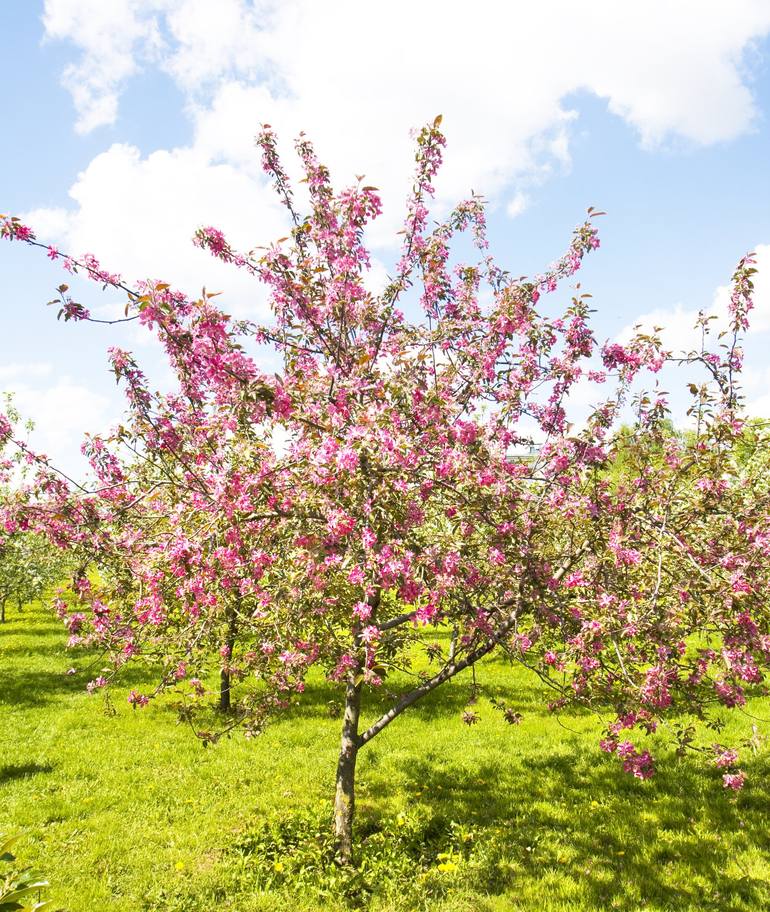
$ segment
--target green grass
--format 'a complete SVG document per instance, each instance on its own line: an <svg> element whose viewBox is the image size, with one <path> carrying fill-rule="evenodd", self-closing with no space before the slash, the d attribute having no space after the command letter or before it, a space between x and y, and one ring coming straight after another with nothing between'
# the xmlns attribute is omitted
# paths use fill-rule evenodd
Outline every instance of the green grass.
<svg viewBox="0 0 770 912"><path fill-rule="evenodd" d="M125 690L114 691L115 716L106 715L102 698L83 693L92 656L66 653L61 625L41 608L20 613L13 611L0 631L0 830L25 832L16 855L46 874L55 904L73 912L209 912L333 910L358 905L372 910L495 910L648 910L757 910L770 908L770 752L764 747L741 762L750 779L737 799L723 792L717 773L697 758L678 759L658 745L659 773L644 783L624 775L596 746L602 722L587 713L557 720L548 714L541 685L497 660L484 665L479 677L484 690L476 708L483 721L469 728L459 721L470 681L456 680L399 719L362 752L359 769L359 831L364 873L334 889L336 873L314 870L312 831L323 832L332 792L339 724L327 711L335 692L318 682L306 701L251 742L238 734L205 750L159 701L138 712L126 705ZM487 701L500 694L525 717L519 726L508 726ZM752 719L739 716L728 723L728 733L751 734ZM300 844L307 828L311 850L306 864ZM130 669L126 688L140 683L139 672ZM751 711L761 716L769 708L755 703Z"/></svg>

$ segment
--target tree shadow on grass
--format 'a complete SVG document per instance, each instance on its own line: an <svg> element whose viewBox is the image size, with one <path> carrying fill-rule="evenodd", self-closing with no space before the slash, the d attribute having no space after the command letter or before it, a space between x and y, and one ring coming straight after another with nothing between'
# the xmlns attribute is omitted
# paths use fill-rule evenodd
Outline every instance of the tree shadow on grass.
<svg viewBox="0 0 770 912"><path fill-rule="evenodd" d="M41 774L53 772L54 768L51 764L45 763L36 763L15 764L9 764L0 766L0 784Z"/></svg>
<svg viewBox="0 0 770 912"><path fill-rule="evenodd" d="M85 689L85 678L75 675L69 676L60 671L27 671L10 673L0 670L0 706L26 708L45 705L71 696Z"/></svg>
<svg viewBox="0 0 770 912"><path fill-rule="evenodd" d="M52 648L51 645L43 643L37 643L34 645L25 645L5 646L0 649L0 661L6 661L20 657L48 657L53 660L60 661L65 661L68 657L67 652L63 644L58 648Z"/></svg>
<svg viewBox="0 0 770 912"><path fill-rule="evenodd" d="M82 653L70 655L53 648L49 650L40 649L39 653L50 655L52 670L20 669L17 661L12 669L6 669L0 663L0 706L21 707L26 708L45 705L81 694L86 697L86 684L102 672L103 662L98 654ZM121 670L116 686L122 688L146 685L149 671L141 665ZM65 664L77 669L73 675L62 669Z"/></svg>
<svg viewBox="0 0 770 912"><path fill-rule="evenodd" d="M770 797L766 785L770 764L758 757L752 764L746 790L736 799L722 791L718 776L709 777L690 758L673 761L650 782L640 782L622 773L615 762L570 738L546 755L507 762L484 762L475 766L428 757L410 762L404 790L412 796L410 806L424 805L433 816L456 822L471 831L477 845L496 846L506 877L500 878L500 863L475 889L492 894L510 888L534 898L546 888L552 900L568 903L582 896L594 909L631 909L646 905L675 912L694 909L724 912L728 909L770 909L770 886L764 872L756 873L740 863L737 848L752 849L761 855L770 852ZM371 766L363 772L374 794L392 789L392 776ZM376 806L361 805L362 832L378 830Z"/></svg>
<svg viewBox="0 0 770 912"><path fill-rule="evenodd" d="M7 619L5 624L0 625L0 635L3 635L3 639L13 636L20 636L33 637L35 642L41 639L57 639L63 643L66 637L66 634L63 627L60 623L55 626L49 625L44 626L38 623L34 623L34 629L30 630L25 624L26 616L23 616L17 620ZM3 653L10 647L3 646ZM30 619L37 620L31 614Z"/></svg>
<svg viewBox="0 0 770 912"><path fill-rule="evenodd" d="M511 684L502 683L499 679L481 686L477 693L479 704L487 708L489 699L494 698L505 700L511 708L526 715L550 715L546 707L551 693L537 680L522 680L518 668L511 676ZM471 677L467 675L446 683L424 697L405 711L409 716L428 722L457 717L466 709L475 708L471 701ZM344 705L344 691L342 687L326 681L306 683L305 690L293 706L275 721L317 718L341 718ZM363 727L371 723L397 703L400 697L418 684L416 680L412 682L400 682L365 691L362 700ZM570 707L570 716L578 718L591 715L592 711L580 706Z"/></svg>

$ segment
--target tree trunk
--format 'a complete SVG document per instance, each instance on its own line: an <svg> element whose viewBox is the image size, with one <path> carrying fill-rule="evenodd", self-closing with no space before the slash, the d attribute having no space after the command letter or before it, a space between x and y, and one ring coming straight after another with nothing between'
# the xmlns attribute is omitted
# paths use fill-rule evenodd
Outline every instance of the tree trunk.
<svg viewBox="0 0 770 912"><path fill-rule="evenodd" d="M352 863L353 851L353 826L355 806L355 773L358 750L360 746L358 732L361 698L361 684L356 682L356 672L351 672L348 677L340 751L337 770L334 809L334 825L338 859L341 864L348 865Z"/></svg>
<svg viewBox="0 0 770 912"><path fill-rule="evenodd" d="M227 608L227 632L225 642L228 652L226 664L221 670L220 675L219 709L223 713L231 711L231 676L228 669L235 643L237 620L235 609Z"/></svg>
<svg viewBox="0 0 770 912"><path fill-rule="evenodd" d="M230 673L223 668L220 673L219 707L220 712L229 712L231 707L230 692Z"/></svg>
<svg viewBox="0 0 770 912"><path fill-rule="evenodd" d="M5 601L4 599L0 601L0 623L5 623Z"/></svg>

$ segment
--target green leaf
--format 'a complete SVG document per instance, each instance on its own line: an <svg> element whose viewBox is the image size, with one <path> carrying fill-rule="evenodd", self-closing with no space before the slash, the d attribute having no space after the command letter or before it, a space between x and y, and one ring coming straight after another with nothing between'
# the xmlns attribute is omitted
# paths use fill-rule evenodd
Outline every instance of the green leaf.
<svg viewBox="0 0 770 912"><path fill-rule="evenodd" d="M18 903L23 899L27 898L43 889L47 888L49 885L47 881L37 881L15 890L0 897L3 905L14 903Z"/></svg>
<svg viewBox="0 0 770 912"><path fill-rule="evenodd" d="M7 836L4 834L0 834L0 860L13 860L14 856L10 853L10 849L21 837L21 833L13 836Z"/></svg>

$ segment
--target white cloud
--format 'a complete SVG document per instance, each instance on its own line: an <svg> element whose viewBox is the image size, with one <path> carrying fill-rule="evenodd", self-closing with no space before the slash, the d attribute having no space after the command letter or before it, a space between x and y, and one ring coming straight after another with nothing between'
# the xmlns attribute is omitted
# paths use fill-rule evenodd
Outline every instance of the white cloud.
<svg viewBox="0 0 770 912"><path fill-rule="evenodd" d="M263 67L264 51L262 40L268 9L264 3L249 4L239 0L217 0L215 5L208 0L179 0L168 5L166 23L172 39L174 50L166 59L164 66L182 87L193 90L211 80L216 80L227 72L237 73L244 77L256 77Z"/></svg>
<svg viewBox="0 0 770 912"><path fill-rule="evenodd" d="M757 273L754 278L753 308L749 314L750 325L743 342L746 357L741 382L745 396L747 412L751 415L770 417L770 368L763 367L767 360L767 340L765 335L770 329L770 244L760 244L755 248ZM699 314L697 309L690 309L678 304L670 308L659 308L642 315L620 332L617 338L622 344L628 342L637 326L648 333L657 327L664 348L677 357L700 348L701 340L700 330L695 327ZM716 287L710 304L703 308L705 315L712 318L707 346L715 348L719 331L727 330L729 323L728 308L731 290L729 284ZM683 399L684 381L691 378L684 377L680 371L670 366L661 373L661 382L671 391L675 418L685 422L684 411L691 401Z"/></svg>
<svg viewBox="0 0 770 912"><path fill-rule="evenodd" d="M72 212L62 207L49 207L29 211L24 217L29 224L33 225L37 236L48 244L66 238L72 221Z"/></svg>
<svg viewBox="0 0 770 912"><path fill-rule="evenodd" d="M64 73L78 112L78 130L87 130L115 120L120 91L135 73L152 66L168 74L186 95L195 135L189 148L158 151L144 158L132 145L116 144L93 160L72 187L73 210L38 210L28 218L75 253L89 250L130 278L152 274L194 292L204 283L224 289L238 312L249 312L257 288L188 244L193 229L202 222L216 224L240 246L262 245L283 231L275 197L265 186L253 140L258 124L269 121L279 132L284 151L300 130L307 132L339 184L362 172L382 190L386 213L369 234L375 247L394 243L413 164L411 129L443 112L448 141L447 161L437 183L439 205L445 207L473 189L496 201L514 185L531 189L555 170L569 167L571 137L578 119L569 97L579 90L600 96L650 146L675 138L697 144L730 140L751 128L756 114L744 58L753 41L770 31L770 5L764 0L691 0L624 3L604 0L582 5L566 0L527 4L479 0L472 9L457 0L394 0L366 3L343 0L45 0L44 24L48 38L71 42L81 55ZM521 212L530 194L513 194L508 212Z"/></svg>
<svg viewBox="0 0 770 912"><path fill-rule="evenodd" d="M76 55L62 75L77 111L76 129L83 133L117 122L122 89L141 71L157 67L183 91L194 130L190 146L144 154L128 143L115 144L93 159L71 187L72 207L31 211L24 216L40 234L74 253L94 252L108 269L122 269L128 281L143 277L163 278L193 295L203 286L224 292L223 307L239 314L260 318L265 296L259 284L190 245L191 234L201 223L220 226L236 246L250 249L286 232L274 193L265 185L253 139L260 123L271 122L286 153L298 131L305 130L341 184L362 172L382 189L387 213L371 239L384 247L400 219L414 159L409 130L443 112L448 139L447 161L436 188L444 207L473 189L496 201L506 200L509 216L519 215L532 201L536 187L554 171L569 168L572 138L580 121L569 100L577 91L597 95L649 148L673 140L702 145L731 140L751 129L757 114L745 58L753 42L770 31L770 4L765 0L649 0L642 2L551 0L530 4L480 0L472 6L458 0L392 0L366 3L336 0L45 0L43 23L48 40L69 43ZM18 408L37 422L34 445L55 455L66 471L81 472L80 441L85 430L102 430L119 415L122 397L94 394L76 379L52 379L50 364L1 366L0 385L16 387ZM666 326L664 344L678 352L694 346L696 311L681 306L646 313L641 322ZM770 244L757 248L759 271L751 336L770 331ZM770 415L770 373L761 370L745 377L752 412ZM602 393L585 385L575 390L571 403L578 413ZM727 288L718 289L709 307L716 315L725 314ZM385 281L385 267L377 260L368 283L374 289ZM131 329L128 344L149 344L141 332Z"/></svg>
<svg viewBox="0 0 770 912"><path fill-rule="evenodd" d="M749 394L747 398L747 412L752 416L764 418L770 418L770 392L766 392L770 387L770 371L765 371L761 378L757 378L757 382L747 386L749 389Z"/></svg>
<svg viewBox="0 0 770 912"><path fill-rule="evenodd" d="M690 309L677 304L671 308L659 308L639 316L632 325L626 326L617 337L619 341L626 342L631 338L635 326L639 326L648 333L657 328L661 329L660 336L664 348L678 356L700 346L700 331L695 328L700 311L696 308ZM760 244L755 248L757 273L754 278L753 308L749 315L750 324L747 338L750 342L757 335L770 330L770 244ZM731 290L730 285L723 285L716 288L710 305L703 308L705 315L714 318L710 335L713 340L720 331L728 328L728 307Z"/></svg>
<svg viewBox="0 0 770 912"><path fill-rule="evenodd" d="M73 477L82 477L87 467L86 461L79 451L85 432L102 432L118 419L119 413L116 402L66 377L59 378L51 385L42 385L32 382L46 376L49 371L21 370L12 380L14 404L24 419L31 419L36 426L29 436L30 447L38 454L55 456L55 466Z"/></svg>
<svg viewBox="0 0 770 912"><path fill-rule="evenodd" d="M148 14L152 5L125 0L47 0L44 9L43 22L47 38L71 40L82 50L81 60L66 67L62 77L63 84L72 94L78 116L75 129L85 134L97 127L114 123L117 113L120 90L125 81L138 71L137 49L141 48L144 55L160 51L160 39L156 19Z"/></svg>
<svg viewBox="0 0 770 912"><path fill-rule="evenodd" d="M336 130L350 119L387 123L400 113L413 125L435 113L433 106L463 109L471 122L490 119L502 136L518 123L525 134L538 119L557 120L563 95L582 88L607 99L611 109L631 123L646 142L655 143L671 132L701 143L730 138L747 129L755 110L741 71L741 57L748 43L770 28L770 10L765 0L682 0L674 5L664 0L619 4L611 0L597 0L583 8L565 0L523 5L480 0L472 11L458 0L394 0L364 4L347 0L159 0L46 0L44 23L48 37L71 40L84 54L76 73L87 82L87 94L75 100L83 117L104 123L88 110L95 101L115 98L122 84L147 60L155 60L190 92L223 78L266 84L275 100L323 102L320 114ZM487 142L486 134L469 138L470 144Z"/></svg>
<svg viewBox="0 0 770 912"><path fill-rule="evenodd" d="M530 199L528 195L520 191L519 190L508 203L506 207L506 211L509 217L514 218L522 214L530 206Z"/></svg>
<svg viewBox="0 0 770 912"><path fill-rule="evenodd" d="M699 310L685 308L679 303L670 308L659 308L641 315L619 333L618 342L627 343L638 329L646 333L657 332L665 349L678 356L698 347L700 337L695 325L699 315ZM713 306L704 310L711 312Z"/></svg>
<svg viewBox="0 0 770 912"><path fill-rule="evenodd" d="M241 249L249 249L277 235L284 225L271 192L229 164L213 165L195 149L160 150L144 158L134 146L117 144L93 159L69 192L77 207L70 211L44 209L25 213L23 218L37 229L39 236L55 240L74 253L92 252L110 272L119 267L129 284L141 278L162 279L192 295L199 294L204 284L209 291L228 291L222 306L253 317L264 317L264 291L256 280L212 258L211 254L194 247L191 240L196 227L210 224L225 227L232 243Z"/></svg>
<svg viewBox="0 0 770 912"><path fill-rule="evenodd" d="M561 128L573 115L562 102L569 93L584 89L606 99L611 110L628 121L648 145L674 134L701 144L730 139L749 128L756 111L740 67L747 44L770 30L770 6L763 0L691 0L624 3L601 0L582 6L563 0L524 5L481 0L472 9L457 0L394 0L364 4L347 0L137 0L46 0L44 22L49 37L69 40L82 50L82 60L67 77L84 128L110 122L120 87L138 68L154 60L191 95L232 82L263 89L264 114L314 135L326 154L349 173L364 166L371 175L382 173L382 159L406 150L405 131L443 111L452 142L454 182L481 181L487 194L529 160L531 139L553 130L551 154L563 161L568 155L568 134ZM254 128L241 106L239 116L251 133ZM210 95L200 97L208 107Z"/></svg>

